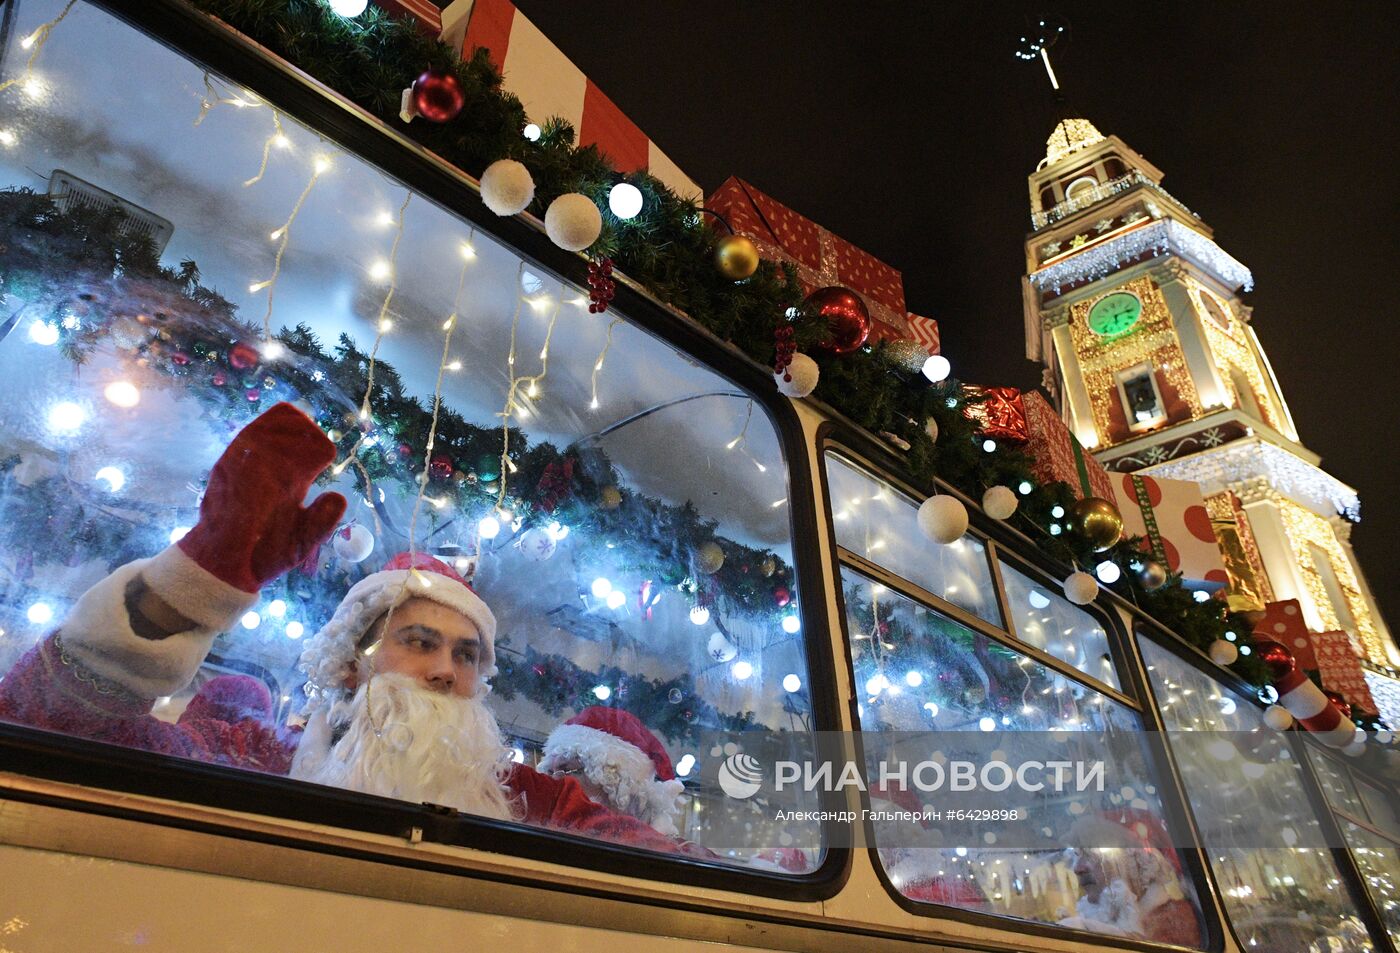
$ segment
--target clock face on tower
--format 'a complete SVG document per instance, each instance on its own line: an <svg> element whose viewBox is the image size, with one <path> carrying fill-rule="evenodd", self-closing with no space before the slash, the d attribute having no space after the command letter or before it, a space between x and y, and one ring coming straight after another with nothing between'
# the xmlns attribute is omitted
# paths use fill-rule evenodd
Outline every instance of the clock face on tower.
<svg viewBox="0 0 1400 953"><path fill-rule="evenodd" d="M1230 320L1213 296L1204 292L1200 292L1199 297L1205 310L1211 319L1223 330L1228 332L1230 328Z"/></svg>
<svg viewBox="0 0 1400 953"><path fill-rule="evenodd" d="M1109 294L1095 303L1089 311L1087 322L1093 332L1102 336L1111 336L1121 334L1132 328L1137 322L1141 314L1142 306L1141 300L1131 292L1121 291Z"/></svg>

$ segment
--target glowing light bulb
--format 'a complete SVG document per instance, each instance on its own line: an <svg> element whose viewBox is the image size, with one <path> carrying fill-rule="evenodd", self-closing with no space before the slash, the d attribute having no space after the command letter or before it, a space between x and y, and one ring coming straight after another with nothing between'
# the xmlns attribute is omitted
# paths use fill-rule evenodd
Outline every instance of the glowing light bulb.
<svg viewBox="0 0 1400 953"><path fill-rule="evenodd" d="M72 402L66 401L55 404L50 410L48 416L48 426L50 430L59 433L68 433L79 429L85 421L86 413L81 406Z"/></svg>
<svg viewBox="0 0 1400 953"><path fill-rule="evenodd" d="M619 590L614 590L606 596L606 604L611 609L618 609L622 607L626 601L626 597L624 593Z"/></svg>
<svg viewBox="0 0 1400 953"><path fill-rule="evenodd" d="M924 680L922 673L915 671L908 671L905 676L905 681L908 686L912 688L916 688L922 685Z"/></svg>
<svg viewBox="0 0 1400 953"><path fill-rule="evenodd" d="M612 692L609 686L600 684L594 687L592 691L596 698L601 701L605 701L611 696Z"/></svg>
<svg viewBox="0 0 1400 953"><path fill-rule="evenodd" d="M395 221L394 215L389 210L382 210L379 214L376 219L377 224L383 227L393 225Z"/></svg>
<svg viewBox="0 0 1400 953"><path fill-rule="evenodd" d="M997 447L996 440L988 438L983 441L982 448L984 451L990 453L995 451Z"/></svg>
<svg viewBox="0 0 1400 953"><path fill-rule="evenodd" d="M273 145L279 148L286 149L291 147L292 141L284 134L278 133L272 139Z"/></svg>
<svg viewBox="0 0 1400 953"><path fill-rule="evenodd" d="M492 516L486 516L481 519L478 524L478 533L482 539L494 539L499 533L501 529L501 522Z"/></svg>
<svg viewBox="0 0 1400 953"><path fill-rule="evenodd" d="M570 531L568 526L555 521L548 526L548 531L553 538L557 541L561 541L568 536Z"/></svg>
<svg viewBox="0 0 1400 953"><path fill-rule="evenodd" d="M332 164L330 158L326 156L319 156L314 159L313 165L314 171L319 174L329 170Z"/></svg>
<svg viewBox="0 0 1400 953"><path fill-rule="evenodd" d="M935 717L939 714L940 709L936 702L927 702L921 707L928 713L930 718Z"/></svg>
<svg viewBox="0 0 1400 953"><path fill-rule="evenodd" d="M292 640L300 639L304 633L304 626L301 622L295 621L291 621L286 624L284 632L286 637Z"/></svg>
<svg viewBox="0 0 1400 953"><path fill-rule="evenodd" d="M285 616L287 607L285 601L280 599L275 599L267 605L267 610L270 615L277 618L281 618Z"/></svg>
<svg viewBox="0 0 1400 953"><path fill-rule="evenodd" d="M695 767L696 761L693 755L686 753L675 765L675 771L677 775L683 777L688 776ZM697 807L700 805L697 800Z"/></svg>
<svg viewBox="0 0 1400 953"><path fill-rule="evenodd" d="M59 336L59 330L57 326L47 321L36 320L30 325L29 337L32 342L45 346L51 346L57 343Z"/></svg>
<svg viewBox="0 0 1400 953"><path fill-rule="evenodd" d="M602 599L607 597L613 590L611 582L605 577L599 577L594 579L591 585L591 591L594 597Z"/></svg>
<svg viewBox="0 0 1400 953"><path fill-rule="evenodd" d="M1059 519L1065 517L1065 510L1063 506L1059 505L1052 507L1051 513L1052 517Z"/></svg>
<svg viewBox="0 0 1400 953"><path fill-rule="evenodd" d="M1121 569L1116 563L1110 560L1106 560L1099 563L1094 572L1101 582L1107 584L1111 584L1119 580L1121 576Z"/></svg>
<svg viewBox="0 0 1400 953"><path fill-rule="evenodd" d="M883 674L876 674L867 680L865 686L866 694L872 696L877 695L889 687L889 682Z"/></svg>
<svg viewBox="0 0 1400 953"><path fill-rule="evenodd" d="M381 281L388 279L391 273L391 266L386 260L378 260L373 263L369 270L369 274L372 280Z"/></svg>
<svg viewBox="0 0 1400 953"><path fill-rule="evenodd" d="M261 623L261 616L255 611L250 610L242 616L240 622L245 629L252 630L258 628Z"/></svg>
<svg viewBox="0 0 1400 953"><path fill-rule="evenodd" d="M1050 600L1048 596L1036 589L1031 589L1028 595L1028 602L1033 608L1042 609L1047 608L1050 604Z"/></svg>
<svg viewBox="0 0 1400 953"><path fill-rule="evenodd" d="M13 147L17 142L17 136L11 129L0 129L0 145L7 147Z"/></svg>
<svg viewBox="0 0 1400 953"><path fill-rule="evenodd" d="M539 125L535 123L527 123L523 129L523 136L529 141L534 142L538 142L541 137L542 131Z"/></svg>
<svg viewBox="0 0 1400 953"><path fill-rule="evenodd" d="M31 98L37 100L42 99L47 90L46 85L39 78L31 76L22 84L22 90Z"/></svg>
<svg viewBox="0 0 1400 953"><path fill-rule="evenodd" d="M29 607L26 614L29 621L34 624L39 625L44 625L51 621L54 615L52 607L43 602L35 602Z"/></svg>
<svg viewBox="0 0 1400 953"><path fill-rule="evenodd" d="M741 660L734 663L731 669L731 673L736 680L744 680L750 677L753 673L753 666L747 661Z"/></svg>
<svg viewBox="0 0 1400 953"><path fill-rule="evenodd" d="M710 618L710 613L707 607L701 606L696 606L691 608L689 614L689 618L692 623L699 626L707 624Z"/></svg>
<svg viewBox="0 0 1400 953"><path fill-rule="evenodd" d="M280 240L285 233L285 227L280 227L269 233L269 240L274 241Z"/></svg>
<svg viewBox="0 0 1400 953"><path fill-rule="evenodd" d="M22 39L20 44L23 49L28 50L32 48L37 41L38 32L27 35Z"/></svg>
<svg viewBox="0 0 1400 953"><path fill-rule="evenodd" d="M327 0L332 12L340 16L348 18L356 17L365 12L368 5L368 0Z"/></svg>
<svg viewBox="0 0 1400 953"><path fill-rule="evenodd" d="M951 372L951 366L949 361L941 355L931 355L924 363L921 371L930 382L938 383L946 379Z"/></svg>
<svg viewBox="0 0 1400 953"><path fill-rule="evenodd" d="M795 634L801 630L801 622L797 615L789 615L784 617L781 624L784 631L789 634Z"/></svg>
<svg viewBox="0 0 1400 953"><path fill-rule="evenodd" d="M462 362L459 360L454 360L446 365L446 369L450 371L460 371L462 368Z"/></svg>
<svg viewBox="0 0 1400 953"><path fill-rule="evenodd" d="M796 673L789 673L784 678L782 682L783 688L790 693L794 693L800 690L801 686L801 679Z"/></svg>
<svg viewBox="0 0 1400 953"><path fill-rule="evenodd" d="M643 206L643 195L637 187L627 182L620 182L613 186L609 194L609 207L613 214L620 219L627 220L633 218L640 213Z"/></svg>
<svg viewBox="0 0 1400 953"><path fill-rule="evenodd" d="M1063 530L1062 526L1058 523L1052 523L1048 529L1052 536L1057 536L1061 534Z"/></svg>
<svg viewBox="0 0 1400 953"><path fill-rule="evenodd" d="M995 730L997 726L995 719L988 716L984 716L979 721L979 729L985 732L990 732Z"/></svg>
<svg viewBox="0 0 1400 953"><path fill-rule="evenodd" d="M1195 590L1192 594L1193 599L1198 603L1203 603L1210 600L1210 593L1204 590Z"/></svg>
<svg viewBox="0 0 1400 953"><path fill-rule="evenodd" d="M1033 491L1033 486L1030 481L1022 481L1018 487L1018 492L1022 495L1028 495Z"/></svg>
<svg viewBox="0 0 1400 953"><path fill-rule="evenodd" d="M95 473L95 479L103 481L107 483L109 491L115 493L122 489L126 481L126 477L120 469L114 466L104 466Z"/></svg>

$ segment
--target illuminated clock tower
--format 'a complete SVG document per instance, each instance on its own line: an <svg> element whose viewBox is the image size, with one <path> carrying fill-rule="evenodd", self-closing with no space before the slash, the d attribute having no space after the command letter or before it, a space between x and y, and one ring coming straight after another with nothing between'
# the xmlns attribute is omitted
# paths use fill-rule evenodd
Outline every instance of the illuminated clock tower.
<svg viewBox="0 0 1400 953"><path fill-rule="evenodd" d="M1400 665L1400 655L1376 606L1348 540L1360 512L1356 491L1319 468L1320 457L1302 445L1280 388L1250 323L1251 310L1239 297L1253 287L1250 271L1215 243L1212 228L1160 186L1164 174L1115 136L1104 136L1087 120L1073 117L1057 124L1047 143L1047 154L1029 180L1032 228L1025 247L1027 272L1023 286L1028 358L1045 364L1045 382L1075 436L1111 471L1141 473L1201 483L1230 572L1230 602L1238 609L1253 609L1273 600L1298 599L1312 631L1346 630L1360 657L1382 666Z"/></svg>

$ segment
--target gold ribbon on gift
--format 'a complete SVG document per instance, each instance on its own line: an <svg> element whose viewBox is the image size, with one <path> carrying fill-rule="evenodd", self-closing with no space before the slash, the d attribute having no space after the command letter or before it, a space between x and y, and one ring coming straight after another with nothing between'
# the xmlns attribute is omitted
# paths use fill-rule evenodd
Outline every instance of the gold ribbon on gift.
<svg viewBox="0 0 1400 953"><path fill-rule="evenodd" d="M1268 603L1273 601L1273 594L1247 522L1242 513L1237 513L1233 494L1227 491L1206 497L1205 502L1215 537L1223 558L1228 578L1228 604L1231 611L1244 612L1263 611Z"/></svg>

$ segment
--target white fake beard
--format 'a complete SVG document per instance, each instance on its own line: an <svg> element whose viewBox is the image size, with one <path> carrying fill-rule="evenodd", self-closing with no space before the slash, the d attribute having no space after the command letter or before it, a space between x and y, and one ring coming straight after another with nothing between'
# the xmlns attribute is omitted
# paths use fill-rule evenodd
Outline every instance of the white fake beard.
<svg viewBox="0 0 1400 953"><path fill-rule="evenodd" d="M480 697L465 698L424 690L411 677L390 673L376 675L358 687L354 695L313 713L292 763L292 778L412 802L445 805L466 813L504 820L516 820L502 784L510 768L509 749L505 746L496 719ZM367 698L381 732L377 735L371 722ZM332 745L333 732L343 726L344 734Z"/></svg>

